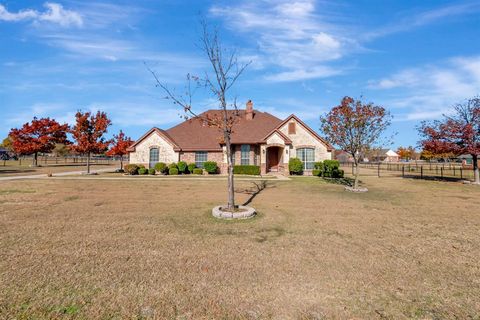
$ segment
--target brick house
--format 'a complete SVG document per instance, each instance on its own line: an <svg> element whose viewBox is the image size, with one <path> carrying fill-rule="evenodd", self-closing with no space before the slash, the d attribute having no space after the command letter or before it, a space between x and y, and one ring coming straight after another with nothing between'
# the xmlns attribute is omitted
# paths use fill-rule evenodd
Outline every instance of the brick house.
<svg viewBox="0 0 480 320"><path fill-rule="evenodd" d="M266 112L254 110L252 101L248 101L245 110L229 110L229 112L238 112L239 118L233 128L231 139L235 165L255 165L260 166L262 175L271 172L278 172L288 174L288 163L290 158L298 156L304 163L304 169L307 174L312 170L314 162L332 158L333 147L293 114L282 120ZM157 162L173 163L172 162L184 161L188 163L196 163L198 167L202 167L204 161L216 161L222 173L226 173L227 160L226 155L226 148L221 139L222 134L218 128L206 126L200 119L191 119L183 122L167 130L152 128L136 141L129 149L130 163L141 164L152 168ZM200 115L203 116L219 114L221 110L209 110Z"/></svg>

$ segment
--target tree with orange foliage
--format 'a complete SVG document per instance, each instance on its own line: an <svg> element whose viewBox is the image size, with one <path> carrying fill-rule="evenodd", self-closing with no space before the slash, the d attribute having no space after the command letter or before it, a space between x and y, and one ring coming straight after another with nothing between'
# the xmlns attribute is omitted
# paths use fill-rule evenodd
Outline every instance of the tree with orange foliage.
<svg viewBox="0 0 480 320"><path fill-rule="evenodd" d="M104 135L107 131L108 126L110 126L111 121L107 116L105 112L101 112L99 111L94 115L89 112L82 113L80 110L75 114L76 122L71 131L72 134L75 141L70 147L73 151L87 155L87 173L90 173L90 158L92 153L96 154L105 152L111 142L110 140L105 140Z"/></svg>
<svg viewBox="0 0 480 320"><path fill-rule="evenodd" d="M127 148L133 144L133 140L129 137L126 137L124 133L120 130L119 134L114 136L112 143L113 144L109 151L108 150L106 154L110 156L119 156L120 158L120 163L121 165L120 170L123 171L123 156L127 154L128 154Z"/></svg>
<svg viewBox="0 0 480 320"><path fill-rule="evenodd" d="M474 183L480 185L480 175L478 165L478 157L480 154L480 95L458 104L454 105L452 115L444 115L444 119L431 122L423 122L418 129L423 139L420 142L424 150L432 152L434 154L453 154L457 156L464 154L470 154L473 159Z"/></svg>
<svg viewBox="0 0 480 320"><path fill-rule="evenodd" d="M371 149L373 144L377 143L381 136L385 131L391 122L391 117L388 111L383 107L374 105L373 103L364 103L360 100L356 100L347 96L342 99L341 104L333 108L325 115L320 117L321 125L322 130L330 142L351 155L354 161L355 175L354 190L358 190L359 174L359 163L362 154Z"/></svg>
<svg viewBox="0 0 480 320"><path fill-rule="evenodd" d="M416 157L416 151L414 147L410 146L408 147L399 147L396 152L399 156L400 159L408 160L415 159Z"/></svg>
<svg viewBox="0 0 480 320"><path fill-rule="evenodd" d="M55 147L55 143L68 143L66 133L68 132L69 128L68 124L60 124L53 119L47 118L43 118L37 119L35 116L30 123L26 123L19 129L14 128L10 130L9 136L12 148L15 153L21 155L33 155L32 165L37 166L38 153L50 153Z"/></svg>

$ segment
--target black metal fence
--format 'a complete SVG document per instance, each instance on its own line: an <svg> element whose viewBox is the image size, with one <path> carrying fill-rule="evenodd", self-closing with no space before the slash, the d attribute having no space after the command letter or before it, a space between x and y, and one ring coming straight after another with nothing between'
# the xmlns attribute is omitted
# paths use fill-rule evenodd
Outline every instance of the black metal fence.
<svg viewBox="0 0 480 320"><path fill-rule="evenodd" d="M361 173L363 175L375 175L379 177L386 176L398 176L411 178L430 179L439 179L454 180L473 179L474 175L472 169L463 167L461 163L430 163L426 162L412 163L391 163L381 162L373 163L372 162L359 164ZM354 171L354 167L353 163L343 163L342 166L345 171L349 170L353 175Z"/></svg>

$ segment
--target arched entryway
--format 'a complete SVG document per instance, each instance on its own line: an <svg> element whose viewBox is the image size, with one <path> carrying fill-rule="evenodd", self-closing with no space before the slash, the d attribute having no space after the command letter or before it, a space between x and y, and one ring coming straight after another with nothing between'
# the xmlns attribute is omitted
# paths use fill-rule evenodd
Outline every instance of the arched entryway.
<svg viewBox="0 0 480 320"><path fill-rule="evenodd" d="M282 171L283 167L283 147L277 146L271 146L267 148L266 153L266 171L269 172L277 172Z"/></svg>

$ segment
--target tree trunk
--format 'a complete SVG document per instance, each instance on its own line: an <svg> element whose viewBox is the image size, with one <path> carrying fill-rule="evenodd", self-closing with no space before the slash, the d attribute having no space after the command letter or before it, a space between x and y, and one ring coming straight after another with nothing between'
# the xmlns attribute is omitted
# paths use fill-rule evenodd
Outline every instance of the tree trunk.
<svg viewBox="0 0 480 320"><path fill-rule="evenodd" d="M228 199L227 208L228 210L233 212L235 209L234 187L234 181L233 168L231 156L231 145L229 133L225 132L224 135L227 152L227 162L228 184Z"/></svg>
<svg viewBox="0 0 480 320"><path fill-rule="evenodd" d="M476 184L480 184L480 177L478 165L478 157L476 154L472 154L473 167L474 175L474 183Z"/></svg>
<svg viewBox="0 0 480 320"><path fill-rule="evenodd" d="M35 152L32 159L32 166L35 167L37 166L37 160L38 156L37 152Z"/></svg>
<svg viewBox="0 0 480 320"><path fill-rule="evenodd" d="M90 174L90 152L88 152L87 155L87 174Z"/></svg>
<svg viewBox="0 0 480 320"><path fill-rule="evenodd" d="M355 176L354 185L354 189L358 189L359 177L359 166L357 161L354 162L355 169L355 173L354 178Z"/></svg>
<svg viewBox="0 0 480 320"><path fill-rule="evenodd" d="M120 165L121 165L120 169L122 172L123 168L123 156L121 156L120 159Z"/></svg>

